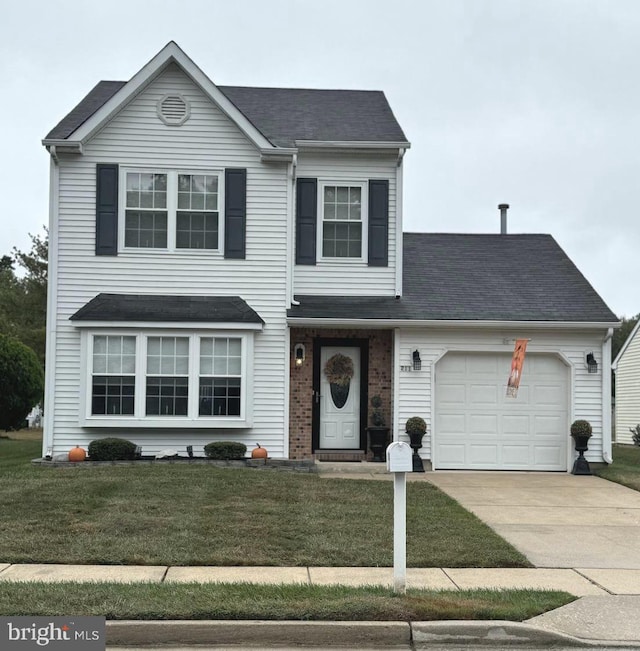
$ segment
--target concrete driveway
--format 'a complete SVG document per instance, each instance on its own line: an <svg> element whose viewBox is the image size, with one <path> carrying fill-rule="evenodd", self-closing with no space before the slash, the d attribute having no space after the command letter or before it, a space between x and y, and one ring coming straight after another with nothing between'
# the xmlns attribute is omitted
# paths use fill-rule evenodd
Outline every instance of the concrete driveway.
<svg viewBox="0 0 640 651"><path fill-rule="evenodd" d="M554 473L537 473L438 471L422 475L471 511L524 554L536 567L555 568L615 568L640 569L640 493L597 477Z"/></svg>

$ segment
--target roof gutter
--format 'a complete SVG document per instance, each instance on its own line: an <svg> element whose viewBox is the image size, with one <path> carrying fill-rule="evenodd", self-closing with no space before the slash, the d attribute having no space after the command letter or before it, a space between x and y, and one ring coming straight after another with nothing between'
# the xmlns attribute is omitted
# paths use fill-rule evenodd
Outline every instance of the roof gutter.
<svg viewBox="0 0 640 651"><path fill-rule="evenodd" d="M298 148L260 148L261 162L282 162L291 163L298 152Z"/></svg>
<svg viewBox="0 0 640 651"><path fill-rule="evenodd" d="M296 140L295 145L300 148L353 149L409 149L412 145L407 141L398 141L394 142L378 141L335 141L313 140Z"/></svg>
<svg viewBox="0 0 640 651"><path fill-rule="evenodd" d="M51 155L55 157L59 154L64 153L79 154L83 154L83 146L82 142L76 140L56 139L43 139L42 144L47 148Z"/></svg>
<svg viewBox="0 0 640 651"><path fill-rule="evenodd" d="M380 319L376 318L368 319L323 318L315 317L287 317L287 323L291 325L309 327L347 327L366 328L374 326L389 328L405 327L410 328L435 328L439 327L454 328L531 328L552 330L556 329L565 330L569 329L594 330L611 329L619 326L618 322L574 322L534 321L468 320L429 320L407 319Z"/></svg>

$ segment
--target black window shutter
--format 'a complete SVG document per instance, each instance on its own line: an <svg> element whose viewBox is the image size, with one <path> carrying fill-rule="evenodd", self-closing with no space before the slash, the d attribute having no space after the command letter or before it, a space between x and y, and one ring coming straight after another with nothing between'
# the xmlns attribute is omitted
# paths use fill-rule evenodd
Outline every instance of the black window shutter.
<svg viewBox="0 0 640 651"><path fill-rule="evenodd" d="M96 255L117 255L118 215L118 164L97 164L96 169L96 232L95 251Z"/></svg>
<svg viewBox="0 0 640 651"><path fill-rule="evenodd" d="M296 214L296 265L316 265L317 203L317 178L297 178Z"/></svg>
<svg viewBox="0 0 640 651"><path fill-rule="evenodd" d="M369 188L368 261L369 266L388 266L388 241L389 219L389 180L369 180Z"/></svg>
<svg viewBox="0 0 640 651"><path fill-rule="evenodd" d="M240 168L230 168L225 170L225 247L224 252L225 258L238 259L245 259L246 255L246 186L247 170Z"/></svg>

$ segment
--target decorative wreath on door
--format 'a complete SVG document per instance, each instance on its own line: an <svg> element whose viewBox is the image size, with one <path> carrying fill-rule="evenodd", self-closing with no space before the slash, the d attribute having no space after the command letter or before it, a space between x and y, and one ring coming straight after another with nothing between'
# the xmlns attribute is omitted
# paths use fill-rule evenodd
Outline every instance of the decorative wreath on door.
<svg viewBox="0 0 640 651"><path fill-rule="evenodd" d="M336 353L326 361L324 368L324 373L329 383L332 398L335 405L338 409L342 408L345 404L348 398L350 386L350 382L354 374L354 366L351 358L341 353Z"/></svg>

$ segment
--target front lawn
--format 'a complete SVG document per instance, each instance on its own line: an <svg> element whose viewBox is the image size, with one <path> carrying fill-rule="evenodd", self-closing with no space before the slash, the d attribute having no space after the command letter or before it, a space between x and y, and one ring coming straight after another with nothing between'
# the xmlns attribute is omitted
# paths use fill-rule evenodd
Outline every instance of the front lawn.
<svg viewBox="0 0 640 651"><path fill-rule="evenodd" d="M616 482L636 490L640 491L640 447L627 445L613 445L613 464L596 470L596 474L608 480Z"/></svg>
<svg viewBox="0 0 640 651"><path fill-rule="evenodd" d="M29 459L40 456L39 442L0 438L0 490L2 509L0 524L0 562L80 563L186 565L392 566L392 529L393 489L392 482L320 478L314 475L267 471L174 465L68 468L33 468ZM408 483L408 565L412 567L531 567L526 558L470 513L429 483Z"/></svg>
<svg viewBox="0 0 640 651"><path fill-rule="evenodd" d="M576 598L564 592L522 590L494 591L490 590L448 591L408 590L406 596L382 587L355 588L340 586L225 584L178 584L0 583L0 612L4 616L35 615L44 616L87 615L104 616L110 620L232 620L255 619L265 620L420 621L473 619L522 621L571 602Z"/></svg>

